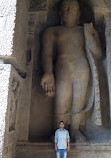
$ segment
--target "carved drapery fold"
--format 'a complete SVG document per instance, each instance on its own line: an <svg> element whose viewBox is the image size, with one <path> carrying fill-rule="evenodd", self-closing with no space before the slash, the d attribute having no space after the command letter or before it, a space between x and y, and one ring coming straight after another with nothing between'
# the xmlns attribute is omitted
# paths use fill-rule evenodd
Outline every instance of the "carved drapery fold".
<svg viewBox="0 0 111 158"><path fill-rule="evenodd" d="M106 43L106 49L107 63L107 68L108 80L109 94L110 108L110 125L111 123L111 13L107 14L105 16L105 25L106 25L105 29Z"/></svg>
<svg viewBox="0 0 111 158"><path fill-rule="evenodd" d="M99 77L97 68L96 59L88 47L89 46L86 46L86 50L88 59L89 61L92 74L92 84L93 82L92 87L92 99L93 99L91 103L92 105L94 104L93 112L92 116L92 120L94 124L98 125L102 125L101 109L100 102L100 94L99 81Z"/></svg>

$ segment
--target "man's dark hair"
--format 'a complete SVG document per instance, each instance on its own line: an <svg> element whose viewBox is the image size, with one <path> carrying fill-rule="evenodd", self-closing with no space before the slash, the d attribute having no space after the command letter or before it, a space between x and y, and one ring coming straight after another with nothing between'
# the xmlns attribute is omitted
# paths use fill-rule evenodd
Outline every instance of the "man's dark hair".
<svg viewBox="0 0 111 158"><path fill-rule="evenodd" d="M59 122L59 124L62 123L65 125L64 121L63 120Z"/></svg>

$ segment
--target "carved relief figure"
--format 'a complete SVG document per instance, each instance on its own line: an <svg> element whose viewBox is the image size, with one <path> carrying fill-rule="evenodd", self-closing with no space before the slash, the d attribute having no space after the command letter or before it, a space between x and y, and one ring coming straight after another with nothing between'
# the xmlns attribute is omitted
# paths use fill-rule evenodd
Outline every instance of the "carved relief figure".
<svg viewBox="0 0 111 158"><path fill-rule="evenodd" d="M42 57L43 69L44 73L41 80L41 85L47 96L52 97L54 96L55 103L54 107L55 119L55 128L58 123L58 121L63 120L68 124L70 124L70 128L71 136L72 140L79 142L85 141L85 137L82 134L79 129L81 120L82 120L82 116L79 112L83 110L85 105L85 101L86 95L89 79L91 72L90 64L87 58L87 52L92 53L95 57L99 59L101 55L101 50L98 35L94 28L92 24L85 24L84 27L77 25L79 24L80 10L78 2L75 0L63 0L61 7L61 25L59 26L48 28L45 32L43 38L43 44ZM53 64L54 50L56 50L56 61L55 65ZM66 115L71 112L73 115Z"/></svg>
<svg viewBox="0 0 111 158"><path fill-rule="evenodd" d="M10 108L9 125L9 131L11 131L15 130L16 118L16 114L18 102L18 100L20 93L20 88L19 81L15 78L13 78L11 85L11 91L12 93L11 102L10 105L11 103Z"/></svg>

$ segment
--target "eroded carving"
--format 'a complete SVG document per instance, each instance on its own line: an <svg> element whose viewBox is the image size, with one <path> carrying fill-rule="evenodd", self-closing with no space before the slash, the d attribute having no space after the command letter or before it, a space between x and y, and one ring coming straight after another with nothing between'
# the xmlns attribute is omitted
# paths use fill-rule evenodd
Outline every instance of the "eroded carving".
<svg viewBox="0 0 111 158"><path fill-rule="evenodd" d="M11 85L11 98L10 109L9 124L9 131L11 131L15 130L16 116L17 107L19 99L20 91L20 85L18 84L20 84L18 80L15 78L13 78Z"/></svg>
<svg viewBox="0 0 111 158"><path fill-rule="evenodd" d="M104 2L105 6L109 8L110 6L111 8L111 0L104 0Z"/></svg>
<svg viewBox="0 0 111 158"><path fill-rule="evenodd" d="M39 10L45 11L46 9L46 0L31 0L30 5L30 11L41 11Z"/></svg>

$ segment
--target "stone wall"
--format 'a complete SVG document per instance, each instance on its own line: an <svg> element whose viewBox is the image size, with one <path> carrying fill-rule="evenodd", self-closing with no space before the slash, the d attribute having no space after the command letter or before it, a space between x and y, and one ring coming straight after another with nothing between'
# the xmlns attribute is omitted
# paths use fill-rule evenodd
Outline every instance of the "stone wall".
<svg viewBox="0 0 111 158"><path fill-rule="evenodd" d="M33 56L33 51L32 46L30 49L29 47L28 38L29 38L31 33L32 36L30 42L33 42L31 41L33 37L32 32L30 33L29 25L29 22L30 18L28 10L29 8L29 2L25 0L18 0L17 5L17 12L16 23L14 41L13 53L12 57L14 60L16 64L14 65L18 65L17 70L20 75L24 78L22 85L22 91L20 107L19 106L18 113L18 133L17 138L18 136L18 140L28 140L29 123L29 119L30 115L29 116L30 110L30 104L31 94L32 78L32 74ZM27 54L28 51L31 59L27 60L28 59Z"/></svg>
<svg viewBox="0 0 111 158"><path fill-rule="evenodd" d="M16 0L1 0L0 3L0 55L11 55L12 53L13 41L13 37L15 25L16 9Z"/></svg>
<svg viewBox="0 0 111 158"><path fill-rule="evenodd" d="M8 96L9 79L10 75L11 67L10 65L5 65L1 64L0 67L0 113L1 111L0 120L0 157L2 157L3 150L4 144L4 136L6 124L6 120L5 119L7 112Z"/></svg>
<svg viewBox="0 0 111 158"><path fill-rule="evenodd" d="M3 65L7 68L8 67L10 67L10 71L9 78L7 78L9 82L8 88L7 103L6 111L5 122L4 142L4 146L3 157L8 157L10 158L15 156L15 149L17 138L17 112L20 105L21 90L21 86L22 80L21 78L16 71L11 65ZM1 103L4 105L4 102ZM8 72L8 69L7 70Z"/></svg>
<svg viewBox="0 0 111 158"><path fill-rule="evenodd" d="M0 64L0 109L1 113L0 118L0 157L7 158L11 158L15 156L15 151L16 143L18 136L19 129L19 125L17 121L19 118L18 113L18 109L19 109L22 102L22 97L23 90L22 86L23 80L19 74L16 71L10 64Z"/></svg>
<svg viewBox="0 0 111 158"><path fill-rule="evenodd" d="M0 109L1 113L0 118L0 157L13 157L14 155L15 150L14 149L15 145L15 141L14 136L13 138L15 132L11 130L15 128L15 124L13 124L14 118L10 120L11 122L9 123L9 119L11 116L11 114L9 114L12 107L11 103L9 103L9 95L11 98L11 94L10 96L9 93L12 94L11 89L10 91L11 86L10 84L10 80L12 69L11 65L9 64L7 65L2 63L4 63L4 62L2 58L6 56L6 55L8 56L12 54L13 38L14 30L15 26L16 8L16 0L11 0L13 1L7 0L5 1L1 0L0 3L0 25L1 23L0 32L0 73ZM12 111L13 115L15 114ZM14 99L13 97L12 101ZM14 106L14 103L13 104Z"/></svg>
<svg viewBox="0 0 111 158"><path fill-rule="evenodd" d="M44 93L40 85L40 81L42 73L41 68L41 59L40 59L42 44L42 35L45 29L50 26L54 26L60 24L59 7L59 0L47 0L37 1L33 0L29 1L25 0L18 0L16 6L16 0L0 0L0 22L2 27L0 29L0 73L0 109L1 113L0 118L0 157L6 158L10 158L15 157L15 148L16 150L16 157L19 158L31 157L35 158L37 156L41 158L45 156L50 157L55 156L54 147L52 143L51 145L45 144L34 144L26 143L29 141L49 141L51 135L53 131L52 130L53 118L52 120L53 103L53 99L49 99ZM109 158L111 149L109 144L102 146L101 144L97 145L89 143L91 144L74 149L69 153L70 157L74 157L74 156L83 158L86 157L105 157ZM104 44L102 49L104 58L101 63L100 68L102 91L102 103L103 121L105 126L109 126L109 111L108 90L106 68L106 55L105 44ZM79 0L84 9L83 12L86 13L89 9L89 14L81 19L81 25L84 19L86 23L87 22L94 21L94 17L95 19L96 25L100 35L101 43L105 43L105 31L105 26L101 25L103 22L103 12L98 12L97 8L94 10L90 10L92 3L86 4L87 0ZM102 128L94 127L91 123L86 133L89 138L89 140L101 143L105 142L105 140L107 144L109 137L111 141L111 139L109 130ZM101 149L103 149L101 155L100 153ZM51 149L46 147L51 146ZM103 151L106 150L107 154ZM98 8L98 2L96 6ZM98 130L98 134L96 133ZM98 149L97 151L96 146Z"/></svg>
<svg viewBox="0 0 111 158"><path fill-rule="evenodd" d="M28 5L28 1L24 0L20 0L16 2L16 0L10 1L11 0L7 0L5 1L1 0L0 3L0 23L2 27L0 27L0 109L1 113L0 118L0 157L6 158L10 158L15 157L15 149L17 140L28 140L29 120L30 102L31 94L32 72L32 61L31 59L27 61L27 45L28 29L28 25L29 17L28 10L29 6ZM33 54L33 50L31 50L32 55Z"/></svg>
<svg viewBox="0 0 111 158"><path fill-rule="evenodd" d="M26 71L26 55L27 45L28 29L28 22L29 18L28 9L29 6L28 1L24 0L20 0L18 1L17 2L17 6L16 10L17 10L16 14L16 18L15 23L16 23L14 33L13 48L13 52L12 56L16 61L20 68L21 69L25 71Z"/></svg>

